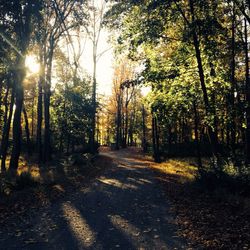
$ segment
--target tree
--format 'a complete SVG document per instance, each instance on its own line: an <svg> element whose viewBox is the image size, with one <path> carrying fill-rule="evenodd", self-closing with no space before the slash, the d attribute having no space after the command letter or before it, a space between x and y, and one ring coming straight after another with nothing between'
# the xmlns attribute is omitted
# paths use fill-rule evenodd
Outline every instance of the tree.
<svg viewBox="0 0 250 250"><path fill-rule="evenodd" d="M153 122L153 127L158 127L160 136L159 145L159 150L166 150L166 142L168 146L168 153L173 150L174 144L191 142L195 137L197 156L202 152L200 146L210 141L211 148L210 152L215 156L214 171L221 171L219 159L220 154L224 152L225 137L232 150L240 147L240 141L244 141L242 109L242 99L240 95L244 95L242 67L244 63L242 40L242 24L241 19L244 14L239 8L242 2L202 1L191 0L187 1L158 1L145 1L143 5L139 2L131 1L115 2L107 15L107 25L118 31L117 46L128 50L131 59L145 65L142 74L144 83L152 86L153 95L150 96L150 101L157 124ZM195 112L193 116L187 115L190 111ZM202 161L198 160L200 166ZM153 144L157 144L155 139Z"/></svg>
<svg viewBox="0 0 250 250"><path fill-rule="evenodd" d="M91 114L92 124L90 132L90 142L89 140L90 148L90 149L93 154L96 150L96 122L97 104L96 97L97 81L96 79L97 65L99 58L107 51L102 51L98 54L98 47L101 33L103 29L103 21L107 6L107 1L103 0L97 3L97 2L93 0L89 0L87 3L87 7L89 22L84 25L86 31L89 39L91 40L92 46L93 71L92 74L92 101L93 111Z"/></svg>
<svg viewBox="0 0 250 250"><path fill-rule="evenodd" d="M14 36L16 36L17 46L18 50L15 61L14 81L15 105L15 110L13 124L13 144L10 162L10 169L15 173L18 166L18 162L21 150L21 115L23 107L23 99L24 95L23 88L23 82L25 75L25 58L29 44L30 40L31 30L31 23L32 15L35 15L37 4L30 0L31 1L15 1L10 3L9 8L9 12L6 14L9 15L9 18L12 22L14 32L15 30Z"/></svg>

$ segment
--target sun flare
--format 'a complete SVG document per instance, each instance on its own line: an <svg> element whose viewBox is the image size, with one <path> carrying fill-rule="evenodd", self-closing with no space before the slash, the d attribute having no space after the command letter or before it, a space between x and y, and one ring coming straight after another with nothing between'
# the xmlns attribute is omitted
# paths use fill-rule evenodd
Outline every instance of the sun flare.
<svg viewBox="0 0 250 250"><path fill-rule="evenodd" d="M35 74L39 73L40 67L39 63L37 61L36 57L33 55L29 55L27 57L26 56L25 65L27 69L27 73L30 74Z"/></svg>

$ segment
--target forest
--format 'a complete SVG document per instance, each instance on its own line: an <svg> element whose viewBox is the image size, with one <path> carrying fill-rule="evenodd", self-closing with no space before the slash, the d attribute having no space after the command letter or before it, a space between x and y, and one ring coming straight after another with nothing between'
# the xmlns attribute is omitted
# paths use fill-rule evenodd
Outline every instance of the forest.
<svg viewBox="0 0 250 250"><path fill-rule="evenodd" d="M237 208L243 213L238 215L242 224L234 227L246 227L234 243L230 237L230 243L215 243L214 239L205 244L205 240L196 245L197 249L249 249L250 245L247 232L250 206L249 196L250 180L250 40L250 2L246 0L103 0L0 0L0 209L10 202L8 197L17 194L22 189L44 185L47 181L54 187L58 182L50 176L54 166L61 182L61 168L67 166L72 172L70 178L79 179L81 175L93 178L102 173L102 167L114 164L114 153L121 161L129 151L133 156L140 155L146 161L151 158L157 172L167 162L176 175L184 175L185 169L180 168L176 162L187 162L194 167L195 192L201 192L224 190L222 195L229 197L229 193L233 193L237 200ZM109 83L104 83L98 69L106 67L98 60L112 49L112 78ZM177 187L178 178L174 193L176 206L191 206L179 199L178 194L183 195ZM111 48L102 50L102 33L108 34L108 42ZM110 95L102 94L102 84L106 89L110 88ZM82 58L87 48L90 55L90 60ZM148 243L151 249L157 249L162 245L153 246ZM91 74L86 69L87 64L91 65ZM64 168L63 179L68 172ZM121 249L130 249L122 245ZM90 50L85 44L90 43ZM90 249L87 244L83 249ZM82 249L79 245L75 249ZM166 178L170 177L167 171Z"/></svg>
<svg viewBox="0 0 250 250"><path fill-rule="evenodd" d="M117 52L124 62L124 53L131 61L139 63L142 71L136 72L130 81L121 81L120 88L116 102L123 108L120 115L126 120L120 122L119 115L116 124L123 123L124 130L118 141L126 146L127 128L129 94L137 83L152 87L151 91L144 101L152 120L150 137L147 141L151 143L155 160L160 162L161 156L181 155L186 156L195 155L199 158L197 163L202 172L201 156L208 156L213 157L213 166L215 171L223 170L223 162L228 158L239 171L246 171L249 158L249 112L248 108L249 96L249 27L249 5L243 2L235 1L228 2L220 1L156 1L150 2L144 6L140 2L136 3L118 3L106 14L112 18L107 21L109 25L121 31L118 35ZM123 69L119 69L125 80L131 78ZM140 15L140 19L135 17Z"/></svg>

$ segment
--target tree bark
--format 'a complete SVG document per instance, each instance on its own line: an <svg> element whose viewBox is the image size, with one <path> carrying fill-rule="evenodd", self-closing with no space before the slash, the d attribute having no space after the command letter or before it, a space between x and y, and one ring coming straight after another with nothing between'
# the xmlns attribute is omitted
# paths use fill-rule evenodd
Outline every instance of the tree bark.
<svg viewBox="0 0 250 250"><path fill-rule="evenodd" d="M198 70L203 97L204 102L205 106L206 114L208 117L211 113L211 109L207 92L206 84L205 83L205 79L202 61L201 57L200 44L197 33L196 32L195 27L192 28L193 44L195 49L195 53L198 67ZM217 147L215 136L215 134L211 126L211 125L208 124L207 129L208 127L208 137L210 142L212 154L217 158L218 158ZM195 24L195 16L194 9L193 0L189 0L190 12L191 12L192 24Z"/></svg>
<svg viewBox="0 0 250 250"><path fill-rule="evenodd" d="M9 169L11 171L15 174L18 167L19 155L20 157L21 149L21 139L22 135L21 120L21 116L23 105L24 93L23 86L23 82L25 75L25 59L24 57L19 55L18 61L16 67L17 68L15 74L15 83L14 81L15 87L15 110L13 124L13 144L10 162Z"/></svg>
<svg viewBox="0 0 250 250"><path fill-rule="evenodd" d="M92 110L93 108L91 119L91 123L90 140L90 149L91 153L95 153L96 149L95 148L95 143L96 125L96 108L97 110L96 103L96 86L97 84L96 79L96 75L97 57L97 45L94 39L93 50L93 78L92 95ZM94 35L96 35L95 33Z"/></svg>
<svg viewBox="0 0 250 250"><path fill-rule="evenodd" d="M16 25L16 29L17 39L19 42L19 54L17 54L16 68L14 76L15 103L16 104L14 117L13 124L13 144L10 162L9 169L15 176L18 166L19 157L21 152L21 141L22 137L21 118L24 96L23 82L26 74L25 67L25 58L30 40L30 36L31 32L30 26L32 13L32 8L34 7L34 3L29 0L25 6L18 2L17 6L20 17Z"/></svg>
<svg viewBox="0 0 250 250"><path fill-rule="evenodd" d="M234 93L236 89L235 74L235 7L233 2L233 9L232 26L231 30L232 28L231 49L231 57L232 55L231 62L231 91L229 99L230 107L231 108L230 113L230 118L231 124L230 128L231 134L231 145L233 154L235 152L236 134L236 125L235 120L236 116L235 107Z"/></svg>
<svg viewBox="0 0 250 250"><path fill-rule="evenodd" d="M142 142L143 152L146 153L147 151L147 146L146 131L146 124L145 120L146 120L145 108L143 104L142 109L142 121L143 133L143 137Z"/></svg>
<svg viewBox="0 0 250 250"><path fill-rule="evenodd" d="M9 116L8 113L8 92L10 91L7 91L4 102L5 102L5 110L4 121L3 134L1 146L1 159L2 157L1 166L1 171L4 172L6 171L6 161L7 153L9 145L9 136L11 123L13 114L14 98L15 98L14 94L14 90L12 89L10 105L9 106Z"/></svg>
<svg viewBox="0 0 250 250"><path fill-rule="evenodd" d="M197 160L198 166L198 170L201 175L202 172L202 165L201 156L200 145L198 132L199 122L197 109L195 100L193 103L194 114L195 130L195 141L197 153Z"/></svg>
<svg viewBox="0 0 250 250"><path fill-rule="evenodd" d="M154 161L158 163L160 162L159 147L159 141L158 128L157 119L153 113L152 122L152 131L153 147L153 155Z"/></svg>
<svg viewBox="0 0 250 250"><path fill-rule="evenodd" d="M29 157L32 153L31 144L30 136L30 132L29 127L28 117L25 106L23 104L23 112L25 123L26 140L27 144L27 150Z"/></svg>
<svg viewBox="0 0 250 250"><path fill-rule="evenodd" d="M245 85L246 93L246 134L246 162L249 163L250 163L250 89L249 70L249 57L248 52L249 54L248 47L248 39L247 26L247 22L245 18L244 22L245 26L244 34L245 32L245 69L246 87Z"/></svg>
<svg viewBox="0 0 250 250"><path fill-rule="evenodd" d="M119 150L120 146L120 136L121 132L120 134L121 126L121 96L122 95L118 94L117 101L117 111L116 126L116 150Z"/></svg>
<svg viewBox="0 0 250 250"><path fill-rule="evenodd" d="M1 110L3 101L2 100L3 85L3 80L4 79L0 78L0 129L2 125L1 123L2 119L2 114Z"/></svg>
<svg viewBox="0 0 250 250"><path fill-rule="evenodd" d="M51 37L50 46L50 51L49 51L47 67L46 78L44 90L44 144L43 161L46 162L50 160L51 160L51 143L50 124L50 107L51 87L52 67L53 56L54 52L54 41Z"/></svg>

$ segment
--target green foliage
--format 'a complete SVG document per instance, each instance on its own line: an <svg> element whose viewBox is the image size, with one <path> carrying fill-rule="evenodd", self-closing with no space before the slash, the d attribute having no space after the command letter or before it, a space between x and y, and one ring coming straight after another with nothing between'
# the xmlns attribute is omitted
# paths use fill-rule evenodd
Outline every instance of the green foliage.
<svg viewBox="0 0 250 250"><path fill-rule="evenodd" d="M87 143L89 138L89 133L91 125L90 113L91 113L93 109L92 105L90 89L90 81L87 77L81 78L77 75L81 73L79 73L70 67L69 63L64 63L68 61L61 53L59 58L58 56L57 69L57 73L59 80L58 84L56 86L54 94L52 100L52 108L51 113L52 125L55 147L61 151L64 151L68 146L68 144L76 146L79 145L83 145Z"/></svg>
<svg viewBox="0 0 250 250"><path fill-rule="evenodd" d="M223 154L230 151L228 147L237 140L239 151L243 151L241 146L245 141L244 128L246 128L244 113L245 79L245 63L243 29L242 16L245 16L237 3L220 1L198 1L194 0L186 1L142 1L114 1L113 8L106 14L108 27L118 28L117 49L121 51L127 50L128 57L142 65L143 70L141 76L145 85L152 87L152 92L148 95L147 100L153 114L157 118L160 134L159 138L161 151L171 152L171 144L175 144L177 149L182 143L192 143L196 154L197 146L195 139L195 126L197 131L197 140L204 145L209 145L209 133L215 133L218 146L216 150ZM204 155L211 152L211 148L204 151ZM200 65L196 54L200 54ZM234 41L232 40L233 30L235 35ZM233 73L233 63L236 65ZM205 84L202 86L202 76Z"/></svg>

